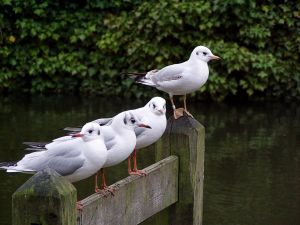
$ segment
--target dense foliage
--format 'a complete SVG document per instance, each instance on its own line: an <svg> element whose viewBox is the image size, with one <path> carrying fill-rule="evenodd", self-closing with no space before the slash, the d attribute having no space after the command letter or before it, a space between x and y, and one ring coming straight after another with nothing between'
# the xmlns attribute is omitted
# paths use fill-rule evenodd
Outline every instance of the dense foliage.
<svg viewBox="0 0 300 225"><path fill-rule="evenodd" d="M258 98L292 98L300 96L300 68L299 63L300 41L300 1L274 1L270 0L256 1L242 0L188 1L170 0L152 1L130 0L124 1L92 0L88 1L30 0L0 0L0 91L50 92L72 92L77 91L107 95L124 95L128 97L139 97L153 93L152 89L137 85L128 79L122 79L121 71L144 71L155 68L160 68L171 63L180 62L188 58L193 48L198 45L206 45L217 55L224 60L210 64L210 75L208 83L198 92L194 94L195 97L208 96L219 100L234 96Z"/></svg>

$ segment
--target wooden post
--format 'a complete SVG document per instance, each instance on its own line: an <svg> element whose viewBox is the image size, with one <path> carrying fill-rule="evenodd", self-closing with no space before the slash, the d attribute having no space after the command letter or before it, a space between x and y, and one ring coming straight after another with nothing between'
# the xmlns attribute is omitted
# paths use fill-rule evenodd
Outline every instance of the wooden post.
<svg viewBox="0 0 300 225"><path fill-rule="evenodd" d="M12 215L13 225L72 225L76 224L76 206L77 192L74 186L68 181L53 170L51 169L45 169L45 170L38 172L19 188L12 196Z"/></svg>
<svg viewBox="0 0 300 225"><path fill-rule="evenodd" d="M164 224L172 225L189 224L198 225L202 225L203 197L204 167L205 137L205 129L199 122L192 118L187 116L184 116L176 120L169 118L165 134L162 138L156 145L156 159L159 160L168 156L169 155L175 155L179 156L179 201L161 216L152 221L168 221Z"/></svg>

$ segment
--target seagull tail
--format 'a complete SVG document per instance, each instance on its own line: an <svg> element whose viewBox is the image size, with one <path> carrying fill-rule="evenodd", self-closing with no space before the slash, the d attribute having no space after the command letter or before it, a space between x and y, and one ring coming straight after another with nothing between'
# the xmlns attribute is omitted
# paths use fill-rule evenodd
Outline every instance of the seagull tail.
<svg viewBox="0 0 300 225"><path fill-rule="evenodd" d="M137 83L138 83L149 86L154 87L158 86L157 85L153 83L153 81L146 76L148 74L146 73L136 73L132 72L134 73L126 73L126 75L127 75Z"/></svg>
<svg viewBox="0 0 300 225"><path fill-rule="evenodd" d="M0 162L0 170L7 170L9 167L14 166L15 166L17 162Z"/></svg>
<svg viewBox="0 0 300 225"><path fill-rule="evenodd" d="M144 78L146 74L147 73L141 72L143 73L135 72L125 72L127 73L122 73L128 76L136 82L137 82Z"/></svg>

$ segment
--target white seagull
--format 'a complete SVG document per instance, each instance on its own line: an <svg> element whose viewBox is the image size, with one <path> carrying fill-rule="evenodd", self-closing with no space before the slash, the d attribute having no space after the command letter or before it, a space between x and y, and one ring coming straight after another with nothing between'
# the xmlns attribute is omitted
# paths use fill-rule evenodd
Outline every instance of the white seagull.
<svg viewBox="0 0 300 225"><path fill-rule="evenodd" d="M114 190L107 187L106 181L104 173L104 168L113 166L118 164L128 158L133 151L136 144L136 136L133 130L138 127L143 127L148 129L152 129L149 125L142 123L142 121L137 118L133 113L129 111L130 112L122 112L115 116L110 125L106 126L101 126L104 134L104 140L108 151L108 155L107 160L104 165L102 169L100 170L100 174L102 174L102 188L111 192L112 194ZM96 175L96 185L97 183L98 172ZM99 190L96 189L97 193Z"/></svg>
<svg viewBox="0 0 300 225"><path fill-rule="evenodd" d="M190 116L193 116L187 111L186 100L186 94L193 92L197 90L206 83L209 73L208 62L211 60L216 60L221 58L213 54L212 54L211 50L204 46L197 46L192 52L189 59L182 63L170 65L163 68L159 70L152 70L146 73L126 73L138 83L154 87L169 94L172 105L174 112L174 118L176 119L183 116L183 111ZM180 108L176 109L173 99L173 95L184 95L184 108Z"/></svg>
<svg viewBox="0 0 300 225"><path fill-rule="evenodd" d="M49 168L53 169L58 173L63 176L71 182L75 182L90 177L103 167L107 159L108 154L107 149L104 143L102 128L96 123L91 122L84 125L80 132L72 135L56 139L52 142L46 145L45 146L45 151L39 151L25 155L21 160L16 163L1 163L0 168L10 172L34 173L44 169Z"/></svg>
<svg viewBox="0 0 300 225"><path fill-rule="evenodd" d="M112 193L114 191L107 186L103 168L110 167L118 164L130 156L133 151L136 144L136 136L133 130L138 127L151 128L151 127L147 125L142 123L134 114L129 111L126 112L123 112L116 115L109 125L101 127L105 145L107 149L107 158L104 164L101 168L100 172L102 175L102 188ZM44 143L32 142L23 143L32 147L28 150L44 150ZM101 191L98 187L98 180L97 182L98 175L98 171L95 177L95 192ZM61 142L65 142L65 137L60 138ZM71 131L76 131L79 129L75 128Z"/></svg>
<svg viewBox="0 0 300 225"><path fill-rule="evenodd" d="M142 121L151 127L151 130L144 127L135 127L134 131L136 135L136 145L134 149L133 155L133 159L134 163L133 170L131 170L131 162L130 164L131 157L128 157L128 173L131 175L135 174L139 175L146 174L142 171L137 169L136 150L139 149L144 148L156 142L163 134L166 128L167 121L166 118L166 102L164 98L158 97L154 97L143 107L127 111L125 112L131 112L135 116L141 121ZM107 126L111 124L115 120L116 116L111 118L103 118L92 121L95 122L102 126ZM72 131L77 131L81 128L66 127L65 130Z"/></svg>

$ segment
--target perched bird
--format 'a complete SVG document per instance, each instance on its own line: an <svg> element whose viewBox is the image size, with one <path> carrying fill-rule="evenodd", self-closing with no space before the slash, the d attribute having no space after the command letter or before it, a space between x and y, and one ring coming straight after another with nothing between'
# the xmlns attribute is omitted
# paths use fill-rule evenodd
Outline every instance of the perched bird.
<svg viewBox="0 0 300 225"><path fill-rule="evenodd" d="M42 170L46 168L54 169L56 172L63 176L71 182L75 182L91 176L103 167L107 159L107 149L104 143L103 134L100 126L96 123L91 122L84 125L80 132L81 133L76 133L71 136L67 136L53 140L51 143L45 145L45 151L38 151L26 155L19 161L15 163L0 163L0 168L10 172L34 173Z"/></svg>
<svg viewBox="0 0 300 225"><path fill-rule="evenodd" d="M159 70L152 70L146 73L126 73L138 83L154 87L169 94L174 114L174 118L176 119L183 116L183 111L190 116L193 116L188 112L186 104L186 94L193 92L197 90L206 83L209 73L208 62L211 60L216 60L221 58L213 54L212 54L211 50L204 46L197 46L192 52L189 59L182 63L170 65L163 68ZM184 95L184 108L176 108L173 99L174 95Z"/></svg>
<svg viewBox="0 0 300 225"><path fill-rule="evenodd" d="M114 191L107 186L105 176L103 168L110 167L118 164L130 156L133 151L136 144L136 136L133 130L138 127L151 128L151 127L147 125L142 123L134 114L129 111L127 112L123 112L116 115L109 125L101 127L101 129L107 150L107 158L99 173L102 175L102 188L112 193ZM38 151L43 150L43 143L33 142L26 143L30 146L30 150L36 150ZM96 174L95 179L95 192L99 192L100 190L98 187L98 178L99 172L95 171ZM61 141L64 142L64 138L63 136Z"/></svg>
<svg viewBox="0 0 300 225"><path fill-rule="evenodd" d="M122 112L115 116L111 122L111 124L106 126L102 126L104 134L105 145L107 146L108 152L108 157L106 162L103 167L104 168L113 166L118 164L128 158L133 151L136 144L136 136L134 132L134 128L143 128L152 129L149 125L145 124L139 119L131 112L127 111L128 112ZM107 189L106 181L103 168L100 172L102 175L102 188ZM110 192L112 191L108 189Z"/></svg>
<svg viewBox="0 0 300 225"><path fill-rule="evenodd" d="M133 170L131 170L131 157L128 157L128 171L130 175L134 174L141 175L145 173L137 168L136 149L144 148L152 144L158 140L163 134L166 128L167 121L166 118L166 102L164 98L158 97L154 97L143 107L127 111L132 113L134 115L140 120L144 122L152 128L148 129L144 127L135 127L134 131L136 135L136 145L134 149L133 155L133 159L134 163ZM95 122L102 126L110 125L116 116L112 118L103 118L92 121ZM66 127L65 130L72 131L77 131L81 128Z"/></svg>

